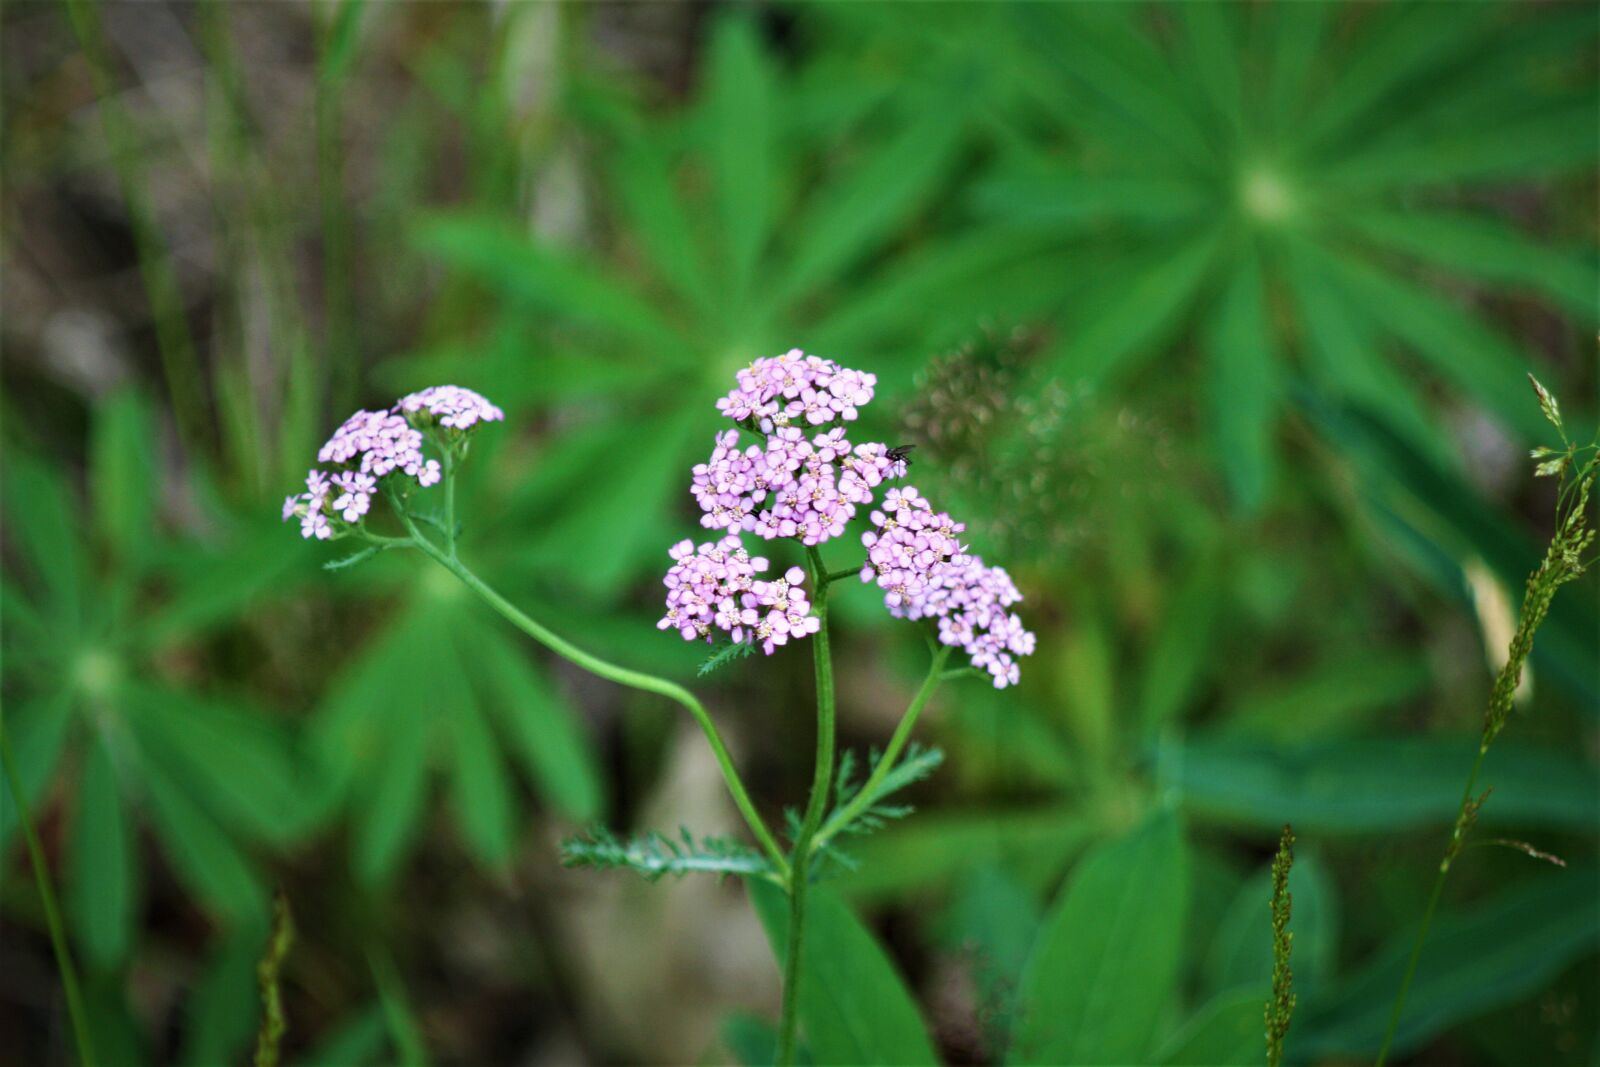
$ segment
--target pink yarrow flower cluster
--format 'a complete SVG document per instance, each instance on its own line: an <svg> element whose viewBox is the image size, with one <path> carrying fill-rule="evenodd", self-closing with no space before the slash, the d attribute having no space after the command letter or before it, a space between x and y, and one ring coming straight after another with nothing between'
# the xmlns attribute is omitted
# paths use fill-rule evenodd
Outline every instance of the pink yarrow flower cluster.
<svg viewBox="0 0 1600 1067"><path fill-rule="evenodd" d="M851 445L842 426L808 437L797 427L776 428L763 444L752 444L740 450L737 429L719 434L710 460L693 468L692 491L702 510L702 525L708 528L752 532L766 540L790 536L815 546L843 533L847 523L855 517L858 506L871 503L873 490L887 479L904 475L905 462L889 459L887 447L880 444Z"/></svg>
<svg viewBox="0 0 1600 1067"><path fill-rule="evenodd" d="M721 541L698 547L686 540L671 550L675 563L666 576L667 612L657 626L678 629L687 640L712 639L719 630L736 642L759 641L769 654L791 636L804 636L820 628L798 586L804 574L796 567L776 583L756 579L768 561L749 557L738 534L748 531L765 540L792 538L813 547L841 535L882 484L906 476L906 464L900 453L880 443L852 444L841 421L852 421L873 397L877 377L795 350L773 358L759 359L736 375L736 388L716 403L719 411L746 430L758 431L765 440L740 447L740 429L719 433L709 460L693 468L691 490L701 510L703 527L728 532ZM869 553L860 577L883 588L887 609L898 618L937 618L940 641L961 649L1002 688L1019 680L1016 657L1032 653L1035 639L1008 608L1022 599L1006 572L968 553L958 538L965 526L933 508L913 487L889 489L862 540Z"/></svg>
<svg viewBox="0 0 1600 1067"><path fill-rule="evenodd" d="M872 528L861 537L869 555L860 575L864 582L874 582L885 591L885 605L893 616L910 619L937 618L940 642L967 652L973 666L989 673L996 689L1018 682L1020 673L1016 657L1032 654L1036 637L1024 627L1018 614L1006 610L1023 599L1005 569L985 565L980 557L968 553L958 539L965 526L938 512L910 486L888 491L883 509L871 513Z"/></svg>
<svg viewBox="0 0 1600 1067"><path fill-rule="evenodd" d="M791 637L804 637L820 629L801 586L805 574L797 567L773 582L753 578L767 567L766 559L749 557L738 534L749 531L764 539L793 538L811 547L842 534L860 506L871 504L873 492L885 479L903 476L906 465L881 444L852 445L839 422L854 420L873 397L877 377L795 349L776 357L758 359L736 375L736 388L716 403L722 414L765 438L741 449L739 429L718 433L710 460L694 467L691 491L702 509L702 526L729 533L721 541L701 545L697 553L688 540L671 550L675 563L666 576L667 612L659 628L677 628L686 639L712 638L719 630L736 642L757 641L768 654Z"/></svg>
<svg viewBox="0 0 1600 1067"><path fill-rule="evenodd" d="M792 637L800 638L816 632L820 626L801 587L805 573L793 566L781 578L766 580L756 577L768 569L769 563L764 557L750 557L737 535L695 546L687 539L674 546L669 553L674 562L663 581L667 587L666 613L658 623L658 629L677 629L685 640L713 640L717 630L726 633L734 643L756 642L769 654Z"/></svg>
<svg viewBox="0 0 1600 1067"><path fill-rule="evenodd" d="M476 392L455 386L436 386L404 397L386 411L358 411L349 417L318 452L318 462L336 468L330 472L315 468L308 473L305 492L287 497L282 508L283 521L300 518L302 537L328 540L343 532L341 527L360 523L369 510L381 480L396 473L415 480L422 488L436 484L443 474L438 460L425 457L423 428L434 425L462 434L480 422L504 420L503 412Z"/></svg>
<svg viewBox="0 0 1600 1067"><path fill-rule="evenodd" d="M716 403L719 410L736 422L751 420L764 432L799 423L818 426L841 419L848 421L857 419L858 409L871 401L877 380L875 375L840 367L837 363L793 349L781 356L758 359L736 374L736 388Z"/></svg>
<svg viewBox="0 0 1600 1067"><path fill-rule="evenodd" d="M428 388L403 397L396 405L396 410L411 414L430 416L442 426L462 431L468 430L480 422L504 420L504 412L475 391L452 385L442 385Z"/></svg>

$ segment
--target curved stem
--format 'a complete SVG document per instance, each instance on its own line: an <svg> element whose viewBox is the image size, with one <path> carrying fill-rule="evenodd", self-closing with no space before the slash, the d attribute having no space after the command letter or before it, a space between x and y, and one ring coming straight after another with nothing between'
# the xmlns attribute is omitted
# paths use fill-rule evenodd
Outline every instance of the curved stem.
<svg viewBox="0 0 1600 1067"><path fill-rule="evenodd" d="M1437 872L1401 983L1392 1006L1382 1045L1374 1067L1383 1067L1398 1029L1409 988L1418 966L1420 958L1453 858L1458 853L1470 824L1467 813L1473 800L1475 785L1489 746L1486 740L1480 748L1466 784L1451 839Z"/></svg>
<svg viewBox="0 0 1600 1067"><path fill-rule="evenodd" d="M784 970L778 1063L786 1067L794 1062L798 1020L798 995L801 976L811 846L827 805L833 772L835 729L835 701L827 613L827 573L817 549L807 546L807 561L813 587L816 591L815 610L821 624L813 640L818 717L816 762L810 796L792 855L789 877L790 915Z"/></svg>
<svg viewBox="0 0 1600 1067"><path fill-rule="evenodd" d="M870 806L877 789L892 770L901 752L908 742L920 714L947 673L943 668L952 650L951 646L940 645L933 658L926 676L908 707L871 775L849 803L833 815L814 837L810 851L814 853L820 850L832 836L848 825Z"/></svg>
<svg viewBox="0 0 1600 1067"><path fill-rule="evenodd" d="M652 675L622 667L590 654L539 623L512 604L455 558L421 535L411 518L402 511L401 515L420 549L453 574L482 599L519 629L557 654L591 673L628 687L668 697L688 710L702 730L713 752L737 807L781 877L789 877L788 861L757 811L747 792L717 727L700 701L680 685Z"/></svg>
<svg viewBox="0 0 1600 1067"><path fill-rule="evenodd" d="M26 842L67 1003L68 1012L81 1063L87 1066L96 1062L77 973L68 947L57 899L49 876L43 849L29 813L26 796L13 757L8 735L0 724L0 758Z"/></svg>

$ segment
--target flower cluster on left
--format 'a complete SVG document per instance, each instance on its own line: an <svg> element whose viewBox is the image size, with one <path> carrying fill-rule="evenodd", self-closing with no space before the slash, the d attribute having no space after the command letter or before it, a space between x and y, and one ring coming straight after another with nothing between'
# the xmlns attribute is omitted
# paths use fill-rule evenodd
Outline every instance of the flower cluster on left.
<svg viewBox="0 0 1600 1067"><path fill-rule="evenodd" d="M385 411L360 410L349 417L317 453L320 466L309 470L305 492L285 498L282 520L299 519L303 538L328 540L344 536L363 521L380 486L394 478L407 478L426 488L441 480L441 461L424 455L424 446L431 432L443 448L454 448L481 422L504 420L504 412L475 391L446 384L406 395Z"/></svg>

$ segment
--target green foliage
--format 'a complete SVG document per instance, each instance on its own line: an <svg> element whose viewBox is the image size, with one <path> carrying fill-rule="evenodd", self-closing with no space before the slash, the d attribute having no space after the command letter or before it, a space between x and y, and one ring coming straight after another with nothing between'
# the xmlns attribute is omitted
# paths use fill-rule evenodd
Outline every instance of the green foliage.
<svg viewBox="0 0 1600 1067"><path fill-rule="evenodd" d="M243 537L219 547L165 540L155 516L155 462L148 408L134 393L108 397L94 423L87 506L80 501L62 471L15 450L7 455L5 529L16 552L0 605L7 633L7 680L12 690L5 717L29 804L40 806L54 780L68 783L70 883L66 907L74 937L91 972L116 968L132 950L144 883L138 828L148 823L179 880L218 921L237 928L264 925L266 899L252 852L300 839L318 814L309 802L310 772L280 723L219 685L190 691L159 666L193 639L260 596L266 582L283 582L291 557L278 551L254 558L251 574L223 575L205 566L212 559L242 550ZM165 555L183 551L198 564L190 573L171 574L160 563ZM16 828L10 799L0 805L0 842ZM207 610L192 607L203 596Z"/></svg>
<svg viewBox="0 0 1600 1067"><path fill-rule="evenodd" d="M461 380L507 406L514 427L475 456L462 492L464 557L597 649L684 680L704 651L651 630L668 530L686 520L685 472L708 451L715 397L747 360L798 345L880 373L880 396L851 436L917 443L913 481L965 522L975 549L1013 569L1042 648L1015 691L963 690L928 716L952 766L919 793L916 819L893 793L933 767L907 757L853 825L832 827L805 1020L817 1061L931 1062L930 1029L960 1058L972 1033L988 1057L1258 1063L1271 964L1269 875L1260 852L1289 818L1304 839L1291 877L1297 1005L1288 1061L1363 1059L1377 1050L1425 877L1457 803L1487 669L1476 653L1485 572L1512 596L1541 559L1545 506L1593 425L1595 12L1580 5L816 5L714 12L651 40L671 71L650 81L615 13L571 5L426 10L346 1L315 6L304 137L251 103L258 65L227 5L201 5L207 132L139 111L140 44L113 65L92 5L75 4L105 122L58 122L88 97L78 57L45 79L14 63L17 126L4 167L20 205L5 252L31 308L9 329L4 494L5 725L47 841L104 1062L239 1062L248 1052L271 869L304 886L308 941L284 992L318 1001L293 1037L305 1063L423 1062L423 1023L461 1056L459 1006L401 970L432 976L461 912L496 906L480 877L550 859L534 842L647 799L669 735L653 707L601 704L403 553L325 554L277 524L270 498L293 487L331 417L403 388ZM1400 1049L1477 1063L1589 1057L1596 789L1592 736L1600 703L1600 603L1591 580L1548 606L1521 696L1497 695L1517 734L1487 757L1484 824L1570 861L1562 872L1499 849L1468 850L1404 1014ZM724 714L748 731L757 805L775 809L805 747L775 729L804 702L784 655L711 678L751 650L729 646L699 665ZM844 728L863 746L892 669L920 646L859 593L836 605ZM578 845L598 865L747 874L770 930L787 919L757 860L732 843L603 836ZM166 385L163 408L130 389L76 391L44 337L83 303L115 326L120 371ZM314 941L351 910L379 917L371 976ZM58 260L30 218L116 254L38 286L30 265ZM722 1030L739 1062L770 1062L772 1027L743 1015ZM894 910L896 961L839 899ZM546 1020L544 973L595 992L541 953L522 1003ZM1555 428L1565 446L1536 449L1537 482L1500 464ZM950 966L970 969L976 1019L942 995ZM440 885L436 831L477 860ZM19 878L0 922L36 926L34 899ZM1127 826L1178 805L1186 831L1144 829L1118 850ZM1149 873L1161 853L1189 858L1191 891ZM175 890L215 925L205 944L172 907ZM544 923L567 917L561 894L530 894L526 908ZM152 308L108 298L136 266ZM11 801L0 797L0 843L20 862ZM1100 935L1131 910L1122 957ZM586 1052L636 1056L581 1029ZM1059 996L1071 1032L1047 1027Z"/></svg>
<svg viewBox="0 0 1600 1067"><path fill-rule="evenodd" d="M1190 323L1206 342L1215 455L1238 502L1249 508L1264 502L1279 461L1275 429L1287 395L1278 385L1290 360L1305 360L1325 395L1371 404L1411 431L1427 425L1416 386L1384 361L1399 347L1523 435L1535 432L1516 388L1523 362L1501 333L1418 278L1424 274L1512 286L1574 318L1579 330L1595 322L1596 263L1589 251L1559 246L1505 223L1457 192L1588 171L1595 163L1591 88L1575 55L1595 36L1595 13L1581 8L1521 9L1499 5L1387 9L1361 18L1325 3L1269 9L1200 2L1177 9L1080 5L1019 7L1010 13L1028 63L1023 113L1051 135L1013 141L996 172L978 187L975 204L999 225L1037 228L1051 238L1035 269L1066 272L1087 259L1097 263L1093 281L1062 287L1063 325L1053 356L1063 373L1099 380L1128 373L1166 350Z"/></svg>
<svg viewBox="0 0 1600 1067"><path fill-rule="evenodd" d="M743 1067L766 1067L775 1062L778 1051L778 1034L776 1028L761 1017L738 1011L725 1018L720 1029L721 1040L733 1055L733 1061ZM802 1044L796 1051L795 1063L808 1066L814 1063L806 1046Z"/></svg>
<svg viewBox="0 0 1600 1067"><path fill-rule="evenodd" d="M739 875L778 879L777 872L762 854L728 837L696 837L686 828L681 828L677 839L654 831L623 841L604 827L598 826L589 830L585 836L568 838L561 844L563 866L633 870L652 883L667 875L683 876L692 873L712 873L720 876Z"/></svg>
<svg viewBox="0 0 1600 1067"><path fill-rule="evenodd" d="M1475 905L1441 914L1434 926L1410 993L1393 1049L1403 1053L1474 1013L1538 989L1569 964L1600 945L1600 917L1593 906L1599 884L1593 865L1574 866L1532 876ZM1390 938L1372 959L1345 978L1331 995L1306 1006L1302 1026L1289 1036L1291 1057L1368 1057L1378 1050L1411 945L1409 935Z"/></svg>
<svg viewBox="0 0 1600 1067"><path fill-rule="evenodd" d="M1215 1067L1220 1064L1251 1064L1257 1062L1262 1030L1261 1007L1264 994L1258 988L1232 990L1218 995L1198 1008L1163 1046L1155 1060L1162 1064L1189 1067Z"/></svg>
<svg viewBox="0 0 1600 1067"><path fill-rule="evenodd" d="M705 659L697 670L697 676L702 677L715 673L732 663L749 657L756 649L755 642L729 642Z"/></svg>
<svg viewBox="0 0 1600 1067"><path fill-rule="evenodd" d="M930 811L851 843L850 850L856 869L839 874L836 889L853 897L868 898L896 896L945 884L969 866L974 856L989 856L1002 863L1011 874L1032 888L1053 883L1070 859L1094 838L1094 822L1079 811L1061 806L1002 810Z"/></svg>
<svg viewBox="0 0 1600 1067"><path fill-rule="evenodd" d="M971 288L983 265L932 238L905 246L907 230L936 205L958 158L966 103L952 73L928 108L875 107L821 130L801 121L834 90L819 70L785 70L743 17L717 21L710 56L694 99L677 113L651 113L612 83L577 75L567 92L600 143L600 169L610 183L607 221L623 239L588 252L532 241L495 217L468 212L425 218L414 229L418 248L495 296L498 322L551 339L534 364L520 344L484 367L500 398L518 404L605 395L607 415L553 442L524 490L530 498L556 493L572 469L588 478L583 494L565 497L558 521L540 523L525 551L562 558L570 580L589 594L613 599L626 582L659 568L665 548L656 534L683 502L675 483L710 448L711 398L726 392L734 372L755 358L799 345L821 353L872 350L875 371L886 380L907 380L931 338L987 310ZM797 175L823 163L826 181L801 182ZM592 462L589 457L623 456L632 463Z"/></svg>
<svg viewBox="0 0 1600 1067"><path fill-rule="evenodd" d="M328 694L318 716L314 733L331 783L353 805L357 820L356 867L363 879L375 884L390 878L407 851L425 811L429 779L436 770L447 777L457 821L473 854L488 866L503 866L511 855L518 820L508 761L527 775L543 799L562 816L579 823L601 815L600 773L589 742L561 697L509 634L483 618L447 575L440 581L423 582L420 592L347 668Z"/></svg>
<svg viewBox="0 0 1600 1067"><path fill-rule="evenodd" d="M982 862L972 865L953 887L950 904L936 927L941 944L969 959L977 987L979 1020L983 1024L985 1048L997 1058L1008 1045L1014 1018L1018 985L1032 947L1037 940L1041 919L1040 911L1031 894L996 863Z"/></svg>
<svg viewBox="0 0 1600 1067"><path fill-rule="evenodd" d="M821 825L818 835L830 841L839 834L866 834L881 829L888 821L902 819L914 810L911 806L885 804L885 798L930 776L944 761L943 752L912 743L889 771L874 783L873 776L879 768L882 757L877 751L870 752L862 781L855 781L855 754L847 750L841 757L835 776L835 793L833 805ZM870 785L870 793L862 793Z"/></svg>
<svg viewBox="0 0 1600 1067"><path fill-rule="evenodd" d="M1188 852L1178 818L1162 812L1126 836L1096 848L1073 872L1051 913L1045 918L1019 988L1017 1026L1008 1064L1085 1064L1138 1061L1150 1048L1155 1028L1177 978L1187 897Z"/></svg>
<svg viewBox="0 0 1600 1067"><path fill-rule="evenodd" d="M1464 771L1477 751L1477 740L1420 738L1339 740L1296 745L1277 745L1241 738L1199 736L1160 749L1157 759L1159 777L1182 797L1185 806L1222 823L1271 832L1287 817L1305 833L1373 833L1427 825L1447 826L1456 815ZM1485 762L1485 775L1497 784L1495 804L1485 811L1486 818L1577 830L1592 826L1600 814L1600 783L1590 762L1565 749L1509 743L1497 746Z"/></svg>
<svg viewBox="0 0 1600 1067"><path fill-rule="evenodd" d="M803 1032L816 1063L885 1064L932 1064L938 1061L915 1004L902 979L876 939L843 902L824 887L812 887L809 897L799 1009ZM762 881L749 881L748 889L781 969L787 944L788 902L782 891Z"/></svg>

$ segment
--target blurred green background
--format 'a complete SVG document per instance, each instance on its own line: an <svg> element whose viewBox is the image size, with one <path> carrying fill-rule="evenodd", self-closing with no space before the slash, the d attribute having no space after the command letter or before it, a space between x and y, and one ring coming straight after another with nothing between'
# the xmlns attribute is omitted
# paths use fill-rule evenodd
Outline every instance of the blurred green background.
<svg viewBox="0 0 1600 1067"><path fill-rule="evenodd" d="M912 483L967 523L974 548L1013 572L1040 643L1017 690L948 686L920 731L948 760L915 794L916 815L852 846L860 868L833 883L893 965L870 976L946 1062L1258 1062L1270 943L1264 869L1282 823L1297 828L1294 1062L1340 1065L1371 1059L1472 755L1482 708L1554 504L1525 455L1548 437L1524 373L1538 373L1586 441L1596 420L1600 16L1592 4L1022 4L6 3L2 6L4 717L61 892L104 1061L241 1063L257 1025L254 978L275 885L286 890L301 932L284 974L290 1063L724 1062L747 1056L776 1010L777 971L742 886L560 870L555 842L584 824L732 832L737 823L699 737L666 702L599 683L542 654L415 557L323 573L339 549L302 542L276 512L345 413L439 381L477 388L509 412L481 435L463 487L464 558L515 601L591 647L690 683L707 698L770 817L804 800L813 743L807 648L693 678L704 650L655 631L667 546L699 531L686 480L720 424L713 403L750 359L798 346L881 377L861 437L917 444ZM1563 870L1506 847L1472 848L1456 867L1400 1036L1414 1063L1593 1063L1600 1054L1600 898L1596 884L1600 607L1593 578L1563 592L1540 636L1516 720L1491 757L1479 843L1524 840L1567 861ZM0 806L0 1060L65 1063L72 1052L38 898L8 797ZM843 743L881 746L923 669L921 637L848 589L835 601ZM1107 963L1042 974L1040 953L1091 962L1095 928L1119 930ZM1049 1047L1048 1013L1110 1019L1103 1031Z"/></svg>

